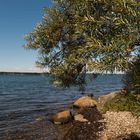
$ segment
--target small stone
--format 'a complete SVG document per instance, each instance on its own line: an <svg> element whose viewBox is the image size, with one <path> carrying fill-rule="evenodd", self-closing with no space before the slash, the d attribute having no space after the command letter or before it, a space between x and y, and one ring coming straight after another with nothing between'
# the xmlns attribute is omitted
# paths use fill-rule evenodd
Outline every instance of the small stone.
<svg viewBox="0 0 140 140"><path fill-rule="evenodd" d="M55 122L54 120L54 124L59 125L62 123L60 122Z"/></svg>
<svg viewBox="0 0 140 140"><path fill-rule="evenodd" d="M88 120L84 118L84 116L82 114L78 114L74 116L74 120L76 121L83 122L88 122Z"/></svg>
<svg viewBox="0 0 140 140"><path fill-rule="evenodd" d="M88 122L89 126L91 123L92 122Z"/></svg>
<svg viewBox="0 0 140 140"><path fill-rule="evenodd" d="M44 117L40 117L36 118L36 121L40 121L44 119Z"/></svg>

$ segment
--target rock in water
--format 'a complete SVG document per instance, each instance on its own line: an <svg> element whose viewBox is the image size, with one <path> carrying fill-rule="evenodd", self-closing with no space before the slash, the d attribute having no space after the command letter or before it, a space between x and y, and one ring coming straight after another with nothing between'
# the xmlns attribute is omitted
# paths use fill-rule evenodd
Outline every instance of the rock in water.
<svg viewBox="0 0 140 140"><path fill-rule="evenodd" d="M53 120L54 124L63 124L68 122L72 120L72 116L70 111L68 110L69 111L64 111L60 112L53 116Z"/></svg>
<svg viewBox="0 0 140 140"><path fill-rule="evenodd" d="M61 86L63 84L61 83L63 82L59 81L55 80L57 81L53 81L53 85L57 87L57 86Z"/></svg>
<svg viewBox="0 0 140 140"><path fill-rule="evenodd" d="M74 106L77 107L81 108L82 107L94 107L98 104L97 103L92 97L86 96L84 96L80 98L74 102Z"/></svg>

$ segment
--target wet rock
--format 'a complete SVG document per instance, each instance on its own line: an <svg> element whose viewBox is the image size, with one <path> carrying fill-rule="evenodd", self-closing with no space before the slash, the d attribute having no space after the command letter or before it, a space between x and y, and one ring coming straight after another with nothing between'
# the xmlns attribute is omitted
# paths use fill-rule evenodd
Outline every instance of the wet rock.
<svg viewBox="0 0 140 140"><path fill-rule="evenodd" d="M54 124L63 124L67 123L72 120L72 116L70 111L68 110L69 111L64 111L60 112L53 116L53 120Z"/></svg>
<svg viewBox="0 0 140 140"><path fill-rule="evenodd" d="M39 117L34 120L39 121L45 120L45 117Z"/></svg>
<svg viewBox="0 0 140 140"><path fill-rule="evenodd" d="M88 122L88 120L84 118L84 116L82 114L78 114L74 116L74 120L76 121L83 122Z"/></svg>
<svg viewBox="0 0 140 140"><path fill-rule="evenodd" d="M80 98L74 102L74 106L77 107L81 108L82 107L94 107L98 104L97 103L92 97L86 96L84 96Z"/></svg>
<svg viewBox="0 0 140 140"><path fill-rule="evenodd" d="M55 81L53 81L53 85L57 87L57 86L61 86L62 84L62 82L57 80Z"/></svg>

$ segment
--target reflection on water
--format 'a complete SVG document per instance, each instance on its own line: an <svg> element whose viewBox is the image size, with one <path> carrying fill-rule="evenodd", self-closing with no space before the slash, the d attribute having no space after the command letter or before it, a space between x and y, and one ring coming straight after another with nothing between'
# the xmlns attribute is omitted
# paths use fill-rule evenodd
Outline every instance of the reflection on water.
<svg viewBox="0 0 140 140"><path fill-rule="evenodd" d="M49 82L50 77L48 76L36 75L0 75L0 136L1 136L3 132L9 130L9 129L18 128L30 122L30 123L34 121L37 117L42 116L48 117L51 113L52 114L58 110L63 108L67 105L71 103L77 98L81 96L81 91L77 90L80 89L77 87L63 88L51 86ZM86 88L86 93L94 93L94 95L98 96L102 95L111 91L117 90L122 88L122 76L124 75L102 75L97 77L97 79L92 81L88 80Z"/></svg>

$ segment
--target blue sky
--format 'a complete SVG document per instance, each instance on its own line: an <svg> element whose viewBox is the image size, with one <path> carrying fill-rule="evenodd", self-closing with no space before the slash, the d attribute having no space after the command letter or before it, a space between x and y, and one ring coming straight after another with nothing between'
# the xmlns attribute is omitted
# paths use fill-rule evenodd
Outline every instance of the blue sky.
<svg viewBox="0 0 140 140"><path fill-rule="evenodd" d="M36 24L41 21L43 14L43 8L46 6L51 6L51 0L0 0L0 71L24 71L22 72L29 71L38 71L35 66L35 62L37 59L38 55L36 51L30 50L26 50L21 46L25 44L23 37L23 36L29 32L32 31Z"/></svg>

